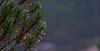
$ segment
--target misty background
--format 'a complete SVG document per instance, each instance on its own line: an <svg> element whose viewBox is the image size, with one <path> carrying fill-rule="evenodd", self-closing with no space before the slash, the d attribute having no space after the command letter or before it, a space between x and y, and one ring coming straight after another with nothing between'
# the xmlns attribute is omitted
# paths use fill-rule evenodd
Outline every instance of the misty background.
<svg viewBox="0 0 100 51"><path fill-rule="evenodd" d="M45 15L44 19L47 23L47 33L44 37L44 40L41 41L37 47L37 51L39 51L40 48L41 49L50 49L45 51L78 51L81 49L85 49L86 47L95 45L96 40L99 40L100 36L100 2L99 4L100 0L42 0L43 6L43 10L45 11ZM41 51L43 51L41 50L40 50ZM46 50L43 50L44 51Z"/></svg>

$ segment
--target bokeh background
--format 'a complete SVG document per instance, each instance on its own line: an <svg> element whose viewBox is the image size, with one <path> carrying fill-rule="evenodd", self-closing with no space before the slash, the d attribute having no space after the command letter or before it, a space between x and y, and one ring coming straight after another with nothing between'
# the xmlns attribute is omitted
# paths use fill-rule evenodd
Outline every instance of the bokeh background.
<svg viewBox="0 0 100 51"><path fill-rule="evenodd" d="M47 33L44 37L44 40L41 41L41 43L39 43L37 47L37 51L91 51L95 50L93 51L98 51L98 47L96 46L95 42L99 40L100 36L100 0L42 0L43 6L43 10L45 11L45 15L44 19L47 23ZM92 50L89 50L90 49Z"/></svg>

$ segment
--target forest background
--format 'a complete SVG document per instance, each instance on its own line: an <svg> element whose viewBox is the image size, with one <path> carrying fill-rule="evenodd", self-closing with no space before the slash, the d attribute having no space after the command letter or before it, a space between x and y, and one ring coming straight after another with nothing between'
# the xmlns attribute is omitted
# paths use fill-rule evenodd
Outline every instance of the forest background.
<svg viewBox="0 0 100 51"><path fill-rule="evenodd" d="M57 46L57 51L76 51L89 45L94 43L96 41L94 40L99 40L100 36L100 2L99 4L100 0L42 0L43 5L43 9L45 12L45 16L44 20L48 21L47 22L47 33L43 41L44 42L51 42L56 44Z"/></svg>

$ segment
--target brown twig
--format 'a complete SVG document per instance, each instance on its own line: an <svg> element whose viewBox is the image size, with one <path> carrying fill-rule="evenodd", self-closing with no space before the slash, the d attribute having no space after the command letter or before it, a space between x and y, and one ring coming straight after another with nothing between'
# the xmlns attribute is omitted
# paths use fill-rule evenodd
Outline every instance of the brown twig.
<svg viewBox="0 0 100 51"><path fill-rule="evenodd" d="M11 48L12 49L7 50L10 51L14 50L14 46L18 45L16 44L18 43L14 44Z"/></svg>
<svg viewBox="0 0 100 51"><path fill-rule="evenodd" d="M25 32L20 36L13 39L0 49L1 51L3 49L8 45L15 40L24 36L24 34L25 34L30 31L28 30ZM30 29L35 26L35 25L39 19L39 16L37 19L29 28ZM18 39L17 43L19 41Z"/></svg>
<svg viewBox="0 0 100 51"><path fill-rule="evenodd" d="M7 19L5 17L2 21L1 19L0 25L1 27L2 23Z"/></svg>
<svg viewBox="0 0 100 51"><path fill-rule="evenodd" d="M5 0L3 0L2 0L0 4L1 6L4 1Z"/></svg>
<svg viewBox="0 0 100 51"><path fill-rule="evenodd" d="M18 19L18 18L20 11L19 11L16 16L15 22L14 20L13 25L16 23L16 19Z"/></svg>
<svg viewBox="0 0 100 51"><path fill-rule="evenodd" d="M21 5L27 0L21 0L17 3L20 5Z"/></svg>
<svg viewBox="0 0 100 51"><path fill-rule="evenodd" d="M27 51L30 47L30 45L28 45L28 47L23 51Z"/></svg>

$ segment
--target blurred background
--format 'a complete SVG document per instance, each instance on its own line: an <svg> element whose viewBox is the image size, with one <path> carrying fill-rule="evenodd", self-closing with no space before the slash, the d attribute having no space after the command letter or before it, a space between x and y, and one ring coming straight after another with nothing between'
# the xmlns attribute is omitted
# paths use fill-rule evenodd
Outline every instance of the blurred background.
<svg viewBox="0 0 100 51"><path fill-rule="evenodd" d="M99 41L100 35L100 4L100 0L42 0L43 6L43 10L45 11L45 15L44 19L47 23L47 33L44 37L44 40L43 40L39 43L37 47L37 51L99 51L99 50L95 43L97 41Z"/></svg>

